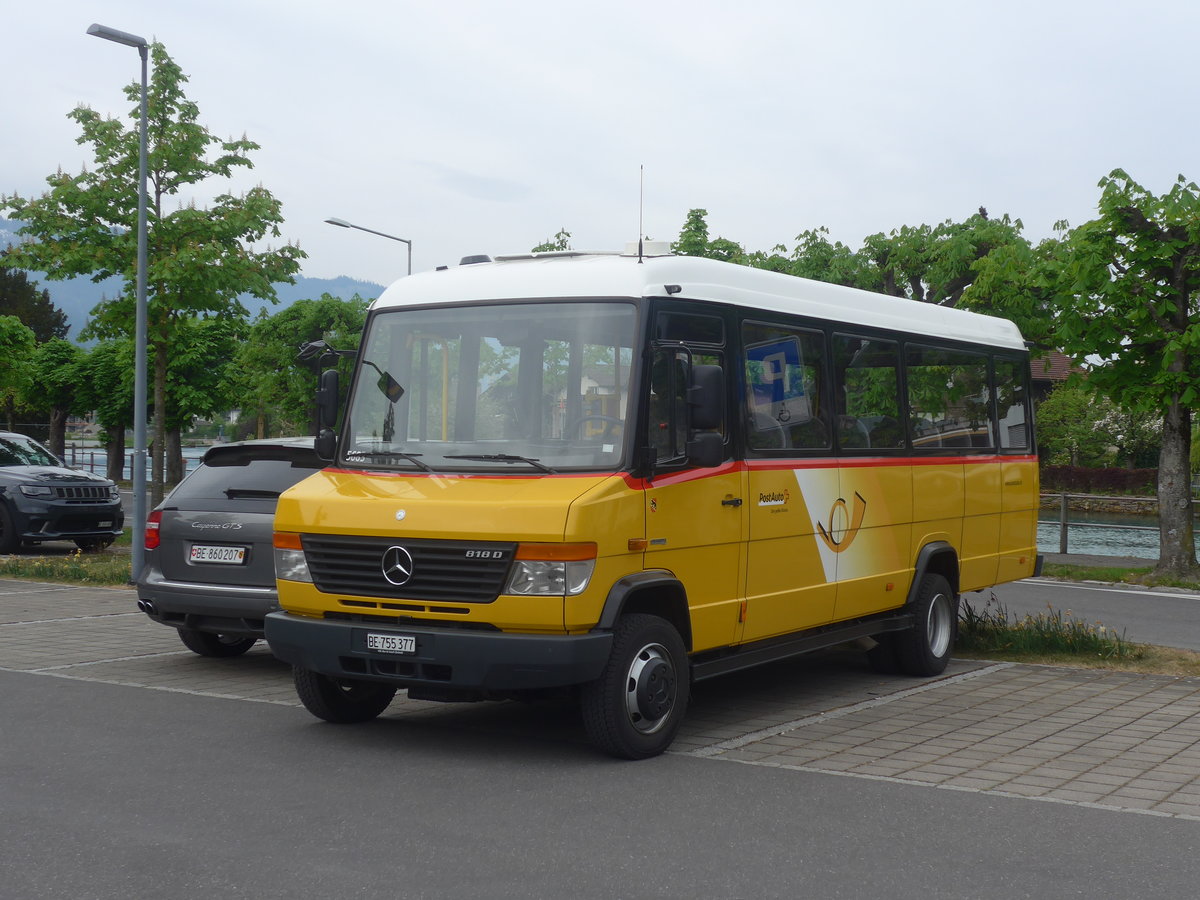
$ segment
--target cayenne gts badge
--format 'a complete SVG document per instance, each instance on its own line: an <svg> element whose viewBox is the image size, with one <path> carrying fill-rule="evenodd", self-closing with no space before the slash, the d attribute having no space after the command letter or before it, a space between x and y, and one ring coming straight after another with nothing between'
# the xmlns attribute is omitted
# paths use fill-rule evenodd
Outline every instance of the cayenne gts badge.
<svg viewBox="0 0 1200 900"><path fill-rule="evenodd" d="M389 583L396 586L401 586L405 584L411 579L414 566L412 556L403 546L391 546L383 554L381 565L382 574Z"/></svg>

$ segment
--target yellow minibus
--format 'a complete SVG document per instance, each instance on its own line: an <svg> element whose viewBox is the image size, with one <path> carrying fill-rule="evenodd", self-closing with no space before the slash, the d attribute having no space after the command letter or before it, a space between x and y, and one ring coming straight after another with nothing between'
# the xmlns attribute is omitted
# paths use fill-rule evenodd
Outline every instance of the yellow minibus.
<svg viewBox="0 0 1200 900"><path fill-rule="evenodd" d="M311 713L330 722L358 722L379 716L400 689L419 699L482 701L566 690L577 695L588 737L604 751L622 758L647 758L668 749L683 719L693 681L856 640L877 669L925 677L942 673L954 648L959 594L1035 574L1038 485L1026 347L1016 327L1006 320L636 245L624 253L561 252L505 256L402 278L373 302L357 352L345 407L339 412L336 368L323 373L318 402L325 427L316 443L329 466L285 492L277 508L274 543L280 609L265 619L271 651L294 667L297 694Z"/></svg>

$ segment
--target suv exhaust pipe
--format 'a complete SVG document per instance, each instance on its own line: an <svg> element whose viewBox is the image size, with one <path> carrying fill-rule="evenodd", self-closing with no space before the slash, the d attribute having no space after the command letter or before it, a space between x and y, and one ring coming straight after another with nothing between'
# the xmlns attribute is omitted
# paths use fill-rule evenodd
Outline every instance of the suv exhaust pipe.
<svg viewBox="0 0 1200 900"><path fill-rule="evenodd" d="M138 609L149 615L154 615L156 612L156 608L154 602L150 600L139 599L137 602Z"/></svg>

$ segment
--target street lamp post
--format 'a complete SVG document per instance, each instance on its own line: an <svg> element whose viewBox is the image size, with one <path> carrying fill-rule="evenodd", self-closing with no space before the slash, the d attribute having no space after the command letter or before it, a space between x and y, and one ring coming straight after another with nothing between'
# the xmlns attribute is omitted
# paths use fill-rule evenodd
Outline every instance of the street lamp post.
<svg viewBox="0 0 1200 900"><path fill-rule="evenodd" d="M408 275L412 275L412 241L407 239L388 234L353 224L342 219L330 217L324 220L327 224L364 231L397 241L406 243L408 252Z"/></svg>
<svg viewBox="0 0 1200 900"><path fill-rule="evenodd" d="M135 582L144 564L147 509L146 475L147 435L146 411L147 405L147 308L146 291L147 269L147 144L148 120L148 42L142 37L93 23L86 33L114 42L137 48L141 59L141 72L137 233L134 406L133 410L134 444L132 482L133 496L133 528L130 582Z"/></svg>

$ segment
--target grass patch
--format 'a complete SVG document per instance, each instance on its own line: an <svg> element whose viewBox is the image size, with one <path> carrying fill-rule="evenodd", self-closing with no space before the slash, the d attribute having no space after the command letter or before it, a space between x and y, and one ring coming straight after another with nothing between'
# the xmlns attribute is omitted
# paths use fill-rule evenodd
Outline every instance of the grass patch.
<svg viewBox="0 0 1200 900"><path fill-rule="evenodd" d="M129 584L131 561L129 554L110 549L102 552L86 554L80 551L50 555L17 555L0 557L0 576L26 580L56 582L90 585L123 586Z"/></svg>
<svg viewBox="0 0 1200 900"><path fill-rule="evenodd" d="M1200 590L1200 581L1166 575L1156 575L1153 567L1126 568L1122 567L1100 567L1050 563L1044 563L1042 577L1073 581L1095 581L1132 584L1150 587L1171 587Z"/></svg>
<svg viewBox="0 0 1200 900"><path fill-rule="evenodd" d="M1034 654L1094 658L1106 661L1137 660L1143 653L1142 646L1126 640L1123 633L1099 623L1092 624L1049 606L1046 612L1017 618L992 595L983 606L978 608L965 600L960 604L959 635L956 649L961 652L1002 652L1024 658Z"/></svg>

